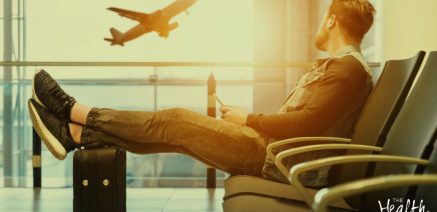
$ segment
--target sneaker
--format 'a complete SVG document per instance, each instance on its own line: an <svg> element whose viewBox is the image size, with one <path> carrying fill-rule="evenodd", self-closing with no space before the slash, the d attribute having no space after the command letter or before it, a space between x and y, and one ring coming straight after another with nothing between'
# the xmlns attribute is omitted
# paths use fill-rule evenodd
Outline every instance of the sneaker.
<svg viewBox="0 0 437 212"><path fill-rule="evenodd" d="M65 120L70 120L70 113L72 107L76 101L73 97L69 96L47 72L42 69L35 74L33 79L32 86L33 90L32 97L38 104L48 109L50 112L55 114L61 118Z"/></svg>
<svg viewBox="0 0 437 212"><path fill-rule="evenodd" d="M53 114L50 113L47 109L40 105L33 99L29 99L28 104L29 111L30 115L34 128L51 153L58 159L61 160L65 159L67 153L75 149L77 145L73 141L70 134L68 127L68 121L59 118Z"/></svg>

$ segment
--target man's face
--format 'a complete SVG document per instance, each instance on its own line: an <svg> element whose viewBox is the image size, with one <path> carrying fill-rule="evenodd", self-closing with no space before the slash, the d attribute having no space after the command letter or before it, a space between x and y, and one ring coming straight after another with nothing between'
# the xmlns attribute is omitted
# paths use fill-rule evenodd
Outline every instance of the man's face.
<svg viewBox="0 0 437 212"><path fill-rule="evenodd" d="M329 39L329 24L330 24L328 19L330 19L330 16L329 18L328 13L326 13L323 20L320 25L317 33L315 42L316 48L322 51L326 51L327 49L327 43Z"/></svg>

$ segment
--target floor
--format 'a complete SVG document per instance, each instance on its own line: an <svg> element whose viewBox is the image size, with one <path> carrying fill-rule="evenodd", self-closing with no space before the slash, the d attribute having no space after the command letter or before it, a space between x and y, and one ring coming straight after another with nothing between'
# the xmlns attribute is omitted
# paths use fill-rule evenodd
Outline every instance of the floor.
<svg viewBox="0 0 437 212"><path fill-rule="evenodd" d="M221 206L224 189L218 189L161 188L131 188L127 190L127 212L173 212L177 211L204 212L216 212L223 211ZM12 211L16 212L25 211L72 211L72 203L73 193L72 188L45 188L41 189L23 188L0 188L0 212Z"/></svg>

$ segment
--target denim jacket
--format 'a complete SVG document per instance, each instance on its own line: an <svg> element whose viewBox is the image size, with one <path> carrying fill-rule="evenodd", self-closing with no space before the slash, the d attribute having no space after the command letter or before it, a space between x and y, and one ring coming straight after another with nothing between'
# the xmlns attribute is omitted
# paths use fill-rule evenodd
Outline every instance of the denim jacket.
<svg viewBox="0 0 437 212"><path fill-rule="evenodd" d="M294 129L300 126L288 126L289 131L296 131L296 133L291 135L296 137L315 136L351 137L352 131L354 126L365 103L373 88L372 78L370 69L360 52L359 48L352 46L347 46L333 57L324 59L319 59L312 69L301 78L284 103L277 113L270 116L262 116L250 115L248 118L248 126L252 127L269 135L269 131L262 122L277 118L276 116L289 113L291 119L294 111L306 110L307 104L310 99L314 97L314 93L321 84L330 82L329 77L341 79L337 82L337 86L344 87L344 89L349 89L350 85L356 86L350 94L351 98L342 101L341 96L332 97L332 101L339 101L339 104L347 104L342 111L332 119L329 119L328 127L321 129L317 132L313 132L309 129L302 130L301 135ZM312 171L306 172L300 175L300 179L303 185L311 187L318 187L327 185L330 167ZM309 153L300 154L290 158L285 159L284 162L289 168L296 164L307 161L341 154L339 151L330 151L326 150ZM273 161L266 157L264 166L262 171L264 179L265 178L285 183L289 183L275 166ZM328 76L327 72L331 69L331 63L338 63L336 68L339 69L345 68L337 73L348 72L354 72L344 77L336 77L332 73ZM276 150L277 153L290 148L296 147L302 145L290 145L285 147L281 147ZM269 144L279 140L270 136ZM294 125L300 125L299 120L293 120ZM308 120L316 125L319 120ZM302 123L302 125L311 127L311 123ZM271 120L267 123L275 123ZM349 64L354 62L354 66ZM278 132L279 134L288 132ZM328 108L326 113L330 112Z"/></svg>

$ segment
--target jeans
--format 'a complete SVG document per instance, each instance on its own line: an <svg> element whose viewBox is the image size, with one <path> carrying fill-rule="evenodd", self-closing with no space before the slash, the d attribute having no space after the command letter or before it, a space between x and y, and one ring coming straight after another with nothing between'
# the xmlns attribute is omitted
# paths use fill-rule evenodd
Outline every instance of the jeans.
<svg viewBox="0 0 437 212"><path fill-rule="evenodd" d="M89 114L81 135L81 143L85 145L95 143L117 146L133 153L143 154L162 153L179 153L188 155L208 165L233 175L246 175L261 176L263 166L266 155L266 147L268 143L268 137L249 127L209 117L186 109L176 108L153 112L135 111L124 111L101 108L93 108Z"/></svg>

